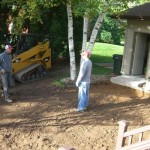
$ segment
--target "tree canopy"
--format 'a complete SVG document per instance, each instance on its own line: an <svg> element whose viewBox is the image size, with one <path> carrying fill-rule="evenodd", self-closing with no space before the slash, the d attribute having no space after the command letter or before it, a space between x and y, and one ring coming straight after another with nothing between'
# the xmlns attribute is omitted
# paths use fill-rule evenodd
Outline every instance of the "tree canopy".
<svg viewBox="0 0 150 150"><path fill-rule="evenodd" d="M12 0L0 0L0 11L1 19L0 32L1 38L3 34L7 32L7 24L13 21L13 33L17 34L21 32L22 32L22 28L27 27L29 28L29 32L36 33L49 36L53 42L53 44L54 48L61 49L57 51L63 51L61 50L65 49L65 55L67 52L67 17L65 5L67 1L68 0ZM72 6L74 18L75 19L74 24L74 33L75 39L79 39L75 42L75 48L80 49L77 43L82 40L82 28L78 28L79 24L82 27L83 22L81 17L87 15L92 22L97 16L103 12L107 14L114 12L119 12L132 6L146 2L149 2L149 0L124 0L120 1L116 0L69 0L72 2Z"/></svg>

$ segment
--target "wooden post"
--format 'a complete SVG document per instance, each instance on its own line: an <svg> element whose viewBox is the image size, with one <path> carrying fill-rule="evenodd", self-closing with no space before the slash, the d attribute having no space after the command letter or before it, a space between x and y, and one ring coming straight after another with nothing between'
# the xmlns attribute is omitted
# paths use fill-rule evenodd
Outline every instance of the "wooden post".
<svg viewBox="0 0 150 150"><path fill-rule="evenodd" d="M124 132L128 131L127 130L127 126L128 124L126 120L123 120L118 122L119 124L119 128L117 140L116 150L120 150L122 147L124 143Z"/></svg>

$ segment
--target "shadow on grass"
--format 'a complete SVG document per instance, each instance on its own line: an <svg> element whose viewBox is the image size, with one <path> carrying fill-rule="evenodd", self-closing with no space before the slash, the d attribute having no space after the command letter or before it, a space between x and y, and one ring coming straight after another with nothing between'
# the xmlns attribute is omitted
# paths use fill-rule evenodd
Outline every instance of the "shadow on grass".
<svg viewBox="0 0 150 150"><path fill-rule="evenodd" d="M93 63L113 63L113 55L112 57L108 56L103 56L92 54L91 59Z"/></svg>

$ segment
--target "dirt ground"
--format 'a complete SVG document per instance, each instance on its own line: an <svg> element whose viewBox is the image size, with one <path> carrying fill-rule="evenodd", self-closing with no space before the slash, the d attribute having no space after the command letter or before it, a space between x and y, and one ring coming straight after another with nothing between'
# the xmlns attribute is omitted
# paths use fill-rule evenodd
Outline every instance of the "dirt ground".
<svg viewBox="0 0 150 150"><path fill-rule="evenodd" d="M0 150L55 150L65 145L71 145L77 150L114 150L115 148L118 129L118 121L123 119L128 120L131 128L139 127L150 124L150 101L149 96L141 92L125 87L113 84L109 82L103 82L91 85L90 98L90 108L85 112L80 113L75 110L77 107L77 88L72 86L63 88L57 87L53 85L53 81L57 79L58 75L69 70L70 68L58 67L51 70L50 75L45 79L24 84L16 84L16 86L11 89L12 97L14 102L10 104L2 100L2 96L0 99Z"/></svg>

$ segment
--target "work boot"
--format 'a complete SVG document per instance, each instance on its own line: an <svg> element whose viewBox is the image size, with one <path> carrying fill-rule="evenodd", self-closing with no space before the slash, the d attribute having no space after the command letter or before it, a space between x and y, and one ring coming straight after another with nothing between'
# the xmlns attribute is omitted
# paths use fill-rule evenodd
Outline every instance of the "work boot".
<svg viewBox="0 0 150 150"><path fill-rule="evenodd" d="M8 102L8 103L12 103L12 101L13 100L9 99L4 100Z"/></svg>

